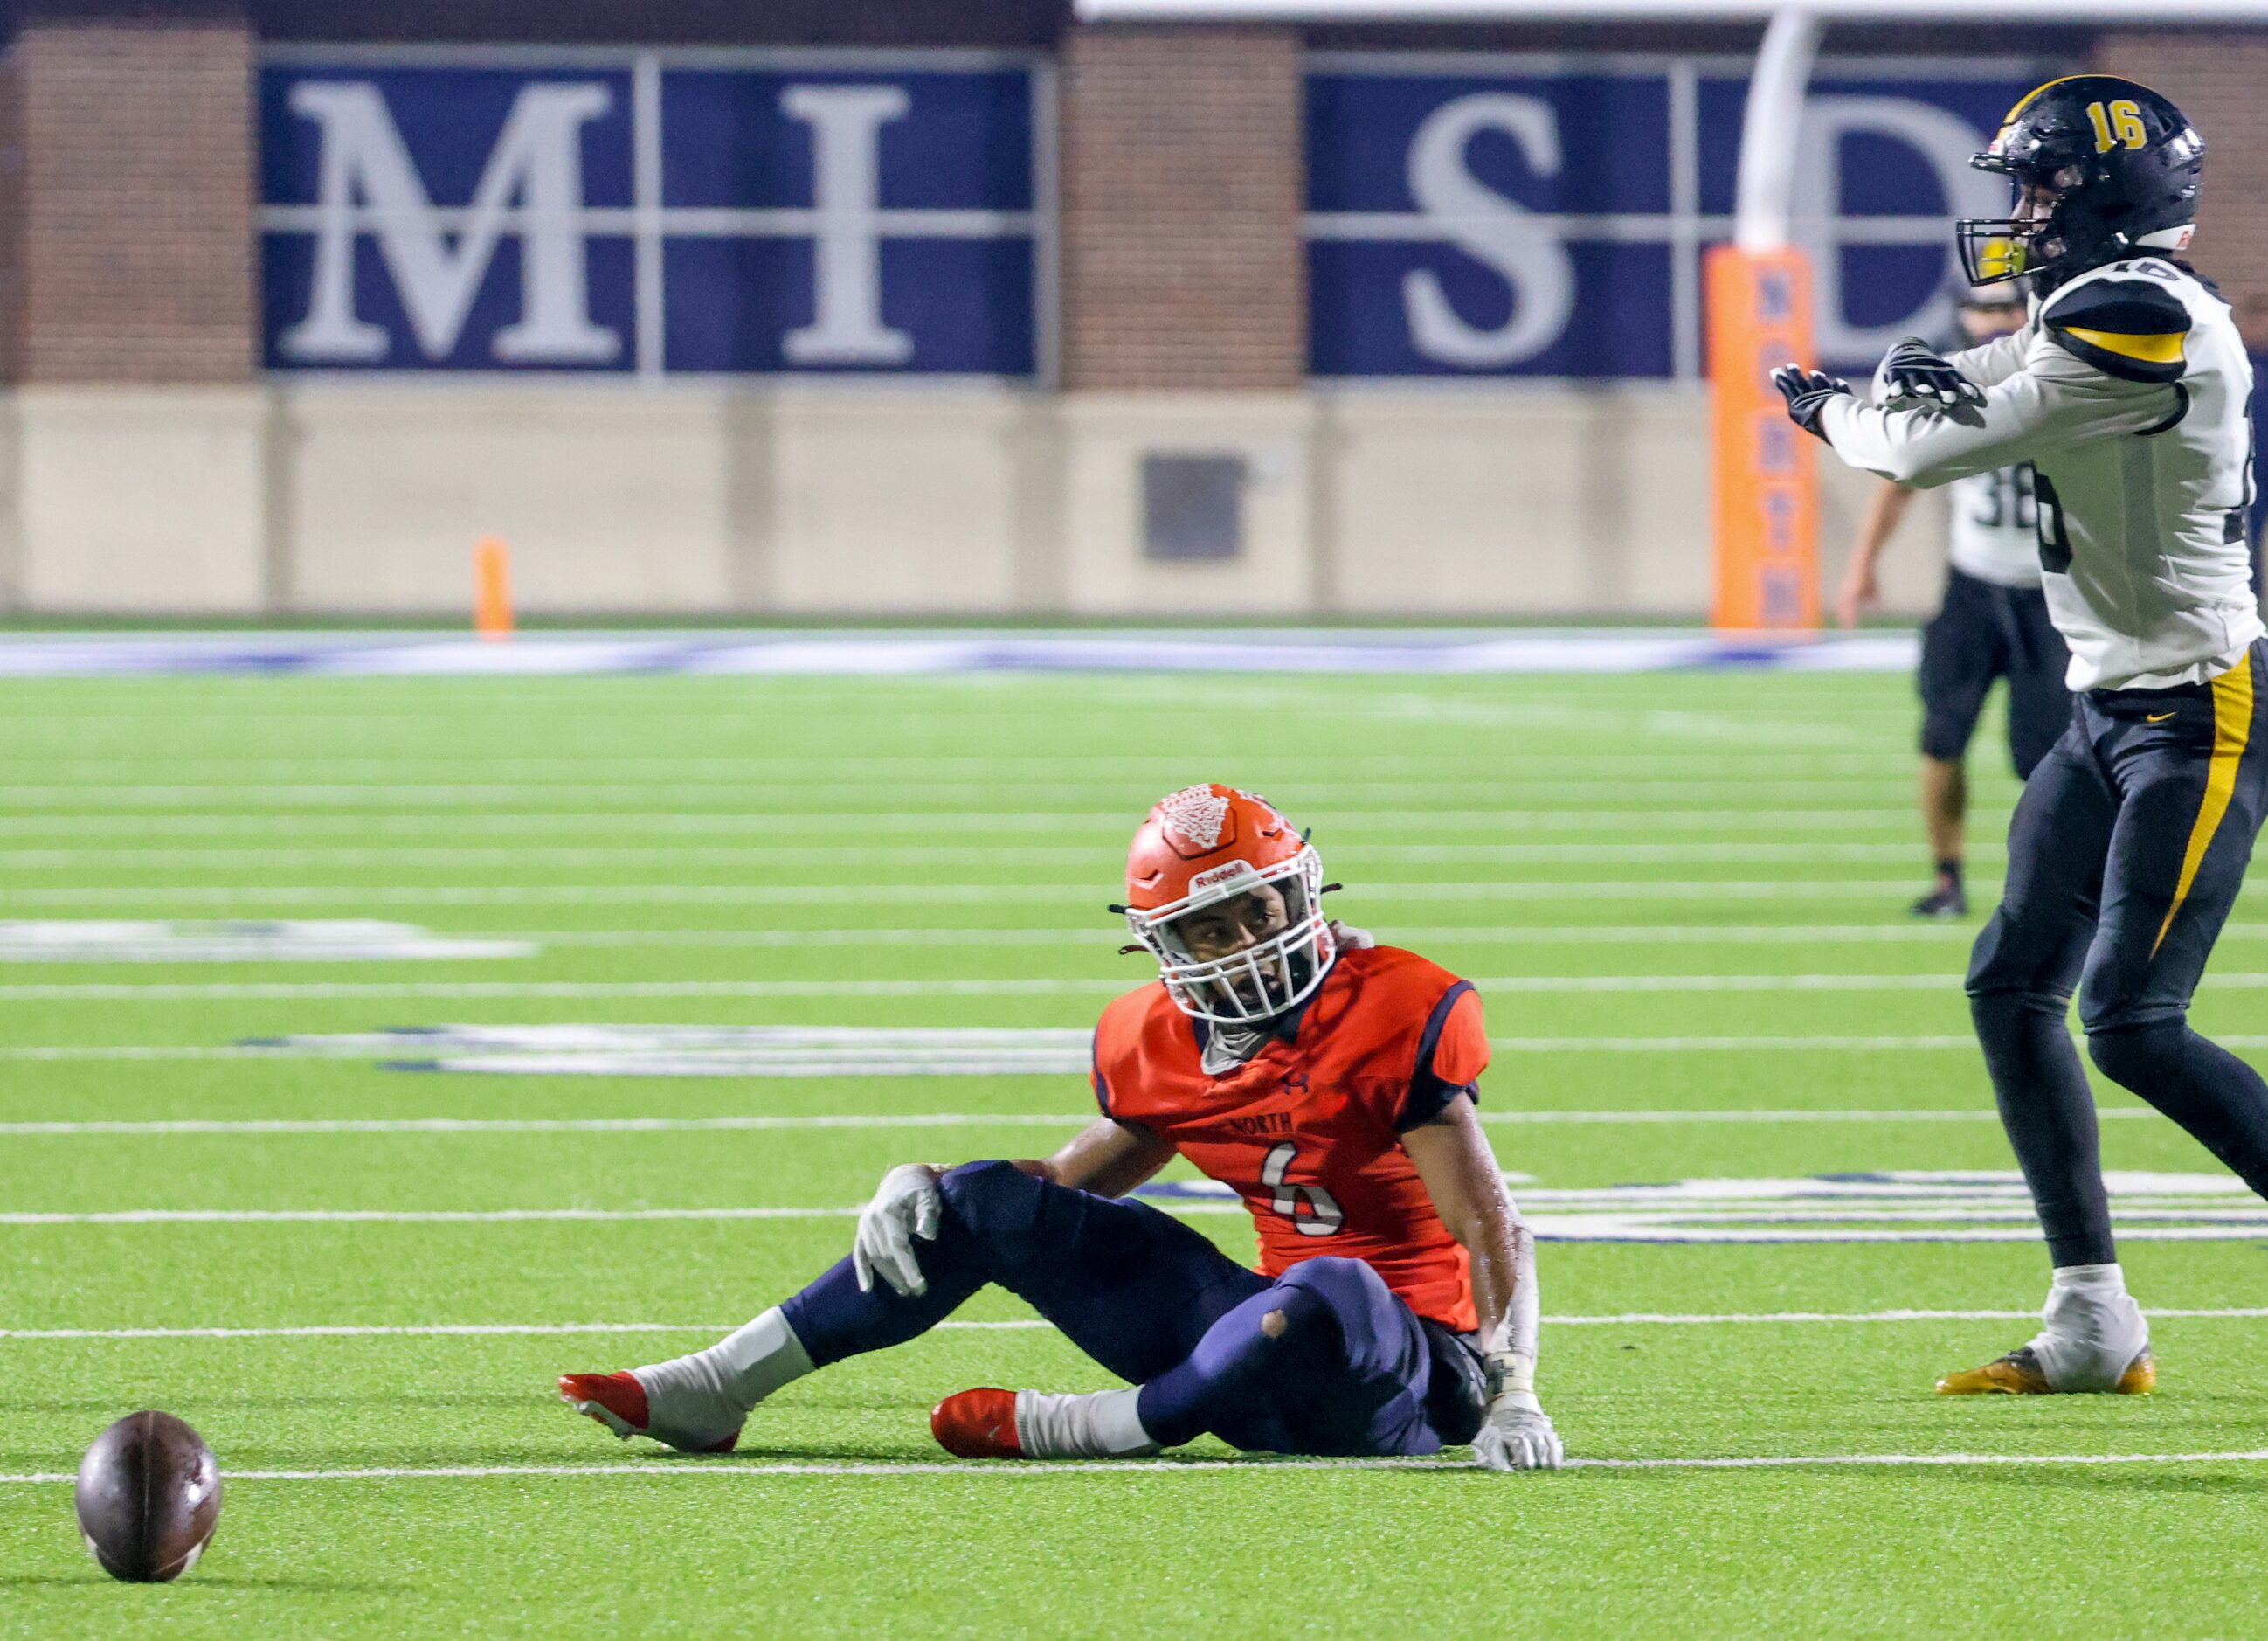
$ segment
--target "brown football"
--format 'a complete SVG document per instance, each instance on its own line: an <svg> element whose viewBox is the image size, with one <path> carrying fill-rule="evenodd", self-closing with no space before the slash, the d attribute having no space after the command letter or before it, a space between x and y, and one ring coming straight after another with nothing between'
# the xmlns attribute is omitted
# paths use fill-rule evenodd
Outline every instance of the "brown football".
<svg viewBox="0 0 2268 1641"><path fill-rule="evenodd" d="M197 1432L185 1422L163 1411L147 1410L129 1415L107 1429L88 1449L79 1466L75 1490L76 1512L83 1539L98 1563L114 1578L123 1581L165 1582L179 1577L195 1564L215 1531L222 1501L216 1457Z"/></svg>

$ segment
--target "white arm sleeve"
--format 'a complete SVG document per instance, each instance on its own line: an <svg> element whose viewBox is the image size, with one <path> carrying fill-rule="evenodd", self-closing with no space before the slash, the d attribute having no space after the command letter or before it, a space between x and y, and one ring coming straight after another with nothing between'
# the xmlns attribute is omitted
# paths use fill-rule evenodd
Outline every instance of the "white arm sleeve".
<svg viewBox="0 0 2268 1641"><path fill-rule="evenodd" d="M1979 346L1945 356L1948 363L1977 386L1990 389L2022 368L2032 341L2037 333L2035 323L2029 323L2016 331ZM1883 376L1889 362L1887 355L1873 378L1871 394L1876 404L1886 402L1890 396Z"/></svg>
<svg viewBox="0 0 2268 1641"><path fill-rule="evenodd" d="M1537 1284L1535 1236L1519 1215L1516 1204L1507 1197L1514 1243L1514 1281L1508 1310L1492 1338L1484 1341L1484 1351L1503 1372L1503 1388L1523 1392L1532 1391L1540 1331L1540 1295Z"/></svg>
<svg viewBox="0 0 2268 1641"><path fill-rule="evenodd" d="M1839 396L1825 405L1821 423L1830 444L1845 462L1903 484L1926 489L2103 436L2139 432L2176 416L2183 396L2174 385L2138 383L2114 378L2077 358L2043 335L2035 335L2022 369L1988 388L1982 410L1954 414L1927 408L1885 409ZM1986 349L1959 356L1967 374L1966 362Z"/></svg>
<svg viewBox="0 0 2268 1641"><path fill-rule="evenodd" d="M1999 385L2022 369L2039 332L2036 320L2029 322L2011 334L1950 356L1948 362L1978 386L1988 389Z"/></svg>

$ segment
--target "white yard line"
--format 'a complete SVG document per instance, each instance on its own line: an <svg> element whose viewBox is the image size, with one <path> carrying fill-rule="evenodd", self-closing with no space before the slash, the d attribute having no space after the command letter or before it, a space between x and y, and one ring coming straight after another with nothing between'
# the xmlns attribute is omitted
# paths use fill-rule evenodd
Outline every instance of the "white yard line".
<svg viewBox="0 0 2268 1641"><path fill-rule="evenodd" d="M792 1220L856 1218L863 1208L733 1207L652 1209L377 1210L318 1210L161 1209L88 1211L0 1211L0 1225L27 1226L97 1225L325 1223L480 1224L541 1222L694 1220L697 1221ZM1241 1203L1177 1201L1170 1205L1177 1211L1208 1212L1242 1211Z"/></svg>
<svg viewBox="0 0 2268 1641"><path fill-rule="evenodd" d="M1491 1049L1505 1053L1882 1052L1973 1051L1977 1041L1969 1034L1937 1035L1801 1035L1587 1037L1502 1037L1491 1039ZM1758 1109L1736 1111L1513 1112L1483 1110L1484 1122L1838 1122L1953 1120L1992 1115L1916 1111L1850 1112ZM314 1051L250 1045L202 1046L140 1045L0 1045L0 1062L130 1062L285 1060L310 1057ZM2233 1049L2268 1049L2268 1035L2213 1034L2213 1041ZM357 1059L374 1057L375 1051L361 1041L334 1057ZM2115 1107L2102 1113L2107 1117L2145 1114ZM414 1041L404 1039L404 1052L415 1048Z"/></svg>
<svg viewBox="0 0 2268 1641"><path fill-rule="evenodd" d="M1973 1035L1940 1035L1690 1036L1491 1038L1492 1049L1518 1053L1611 1053L1918 1051L1976 1051L1977 1044ZM2268 1035L2210 1034L2213 1041L2231 1049L2268 1049Z"/></svg>
<svg viewBox="0 0 2268 1641"><path fill-rule="evenodd" d="M1612 1053L1924 1051L1976 1051L1977 1045L1974 1035L1822 1035L1576 1037L1491 1038L1491 1049L1513 1053ZM2217 1038L2225 1047L2242 1047L2252 1040ZM2268 1046L2268 1037L2252 1041L2251 1046Z"/></svg>
<svg viewBox="0 0 2268 1641"><path fill-rule="evenodd" d="M988 842L931 844L813 843L424 846L410 844L225 848L113 847L0 850L0 872L55 872L83 867L121 868L264 869L396 867L587 869L630 865L736 866L757 864L878 864L956 865L970 863L1028 862L1052 865L1114 864L1121 847L1115 838L1084 845ZM1474 863L1586 864L1715 862L1913 861L1919 853L1911 842L1856 843L1830 840L1785 842L1365 843L1335 843L1333 860L1404 865ZM1981 839L1970 846L1970 856L1998 856L2001 845Z"/></svg>
<svg viewBox="0 0 2268 1641"><path fill-rule="evenodd" d="M494 807L519 801L584 803L608 798L630 806L652 802L652 782L522 781L446 784L382 780L359 783L18 784L0 791L0 813L31 813L73 808L166 807L232 803L284 810L337 809L366 804L377 810ZM1294 811L1418 803L1431 795L1456 809L1502 802L1507 808L1533 806L1544 796L1590 798L1624 806L1651 797L1697 804L1705 798L1798 800L1865 793L1908 796L1911 780L1897 771L1901 754L1885 752L1879 773L1812 776L1777 774L1743 782L1736 773L1632 779L1534 780L1509 774L1495 779L1339 781L1311 787L1290 806ZM878 808L933 806L940 811L972 812L1000 798L998 780L971 779L959 782L798 782L798 794L812 800L871 798ZM1078 796L1082 786L1094 793L1094 808L1116 808L1130 828L1158 793L1124 780L1049 782L1049 794L1058 801ZM690 790L722 806L762 813L792 813L767 807L783 795L777 783L703 782Z"/></svg>
<svg viewBox="0 0 2268 1641"><path fill-rule="evenodd" d="M1041 1127L1069 1129L1085 1124L1093 1112L1057 1115L1007 1114L929 1114L764 1115L569 1119L310 1119L0 1122L0 1137L132 1136L241 1136L362 1134L446 1135L876 1130L969 1127Z"/></svg>
<svg viewBox="0 0 2268 1641"><path fill-rule="evenodd" d="M951 1128L1073 1128L1091 1120L1092 1112L1052 1114L917 1113L680 1117L476 1119L471 1118L72 1120L0 1122L0 1137L358 1135L436 1136L585 1133L605 1134L726 1131L848 1130ZM1744 1109L1590 1111L1482 1111L1481 1121L1493 1125L1887 1124L1911 1122L1995 1123L2000 1119L1992 1109L1854 1110L1748 1108ZM2097 1108L2100 1120L2156 1120L2157 1113L2137 1106Z"/></svg>
<svg viewBox="0 0 2268 1641"><path fill-rule="evenodd" d="M557 948L671 947L821 948L877 946L945 947L1102 946L1123 941L1123 934L1100 920L1084 926L882 928L602 929L545 929L449 931L447 938L541 945ZM1398 926L1374 931L1397 945L1423 948L1445 944L1683 946L1688 945L1917 945L1962 950L1976 938L1973 925L1923 920L1896 924L1800 924L1751 925L1572 925L1548 924ZM2268 922L2234 922L2223 926L2221 941L2268 937Z"/></svg>
<svg viewBox="0 0 2268 1641"><path fill-rule="evenodd" d="M1913 1051L1974 1049L1976 1041L1970 1035L1917 1036L1802 1036L1491 1038L1494 1049L1508 1053L1829 1051ZM130 1062L284 1060L308 1057L316 1051L302 1048L290 1051L267 1046L29 1045L0 1047L0 1062ZM2268 1048L2268 1037L2217 1036L2214 1040L2230 1048ZM374 1057L367 1047L360 1043L336 1057L361 1060Z"/></svg>
<svg viewBox="0 0 2268 1641"><path fill-rule="evenodd" d="M615 982L557 981L21 982L0 984L0 1001L343 998L584 998L1113 995L1129 990L1125 978L1055 977L1002 979L691 980ZM1734 993L1921 991L1958 996L1961 978L1950 973L1880 975L1510 976L1474 979L1483 994ZM2209 974L2205 990L2268 988L2268 971Z"/></svg>
<svg viewBox="0 0 2268 1641"><path fill-rule="evenodd" d="M424 998L441 1000L489 998L635 998L974 996L1112 996L1130 990L1127 980L1050 977L998 980L932 979L593 982L30 982L0 984L0 1002L98 1000Z"/></svg>
<svg viewBox="0 0 2268 1641"><path fill-rule="evenodd" d="M1646 1205L1599 1203L1589 1211L1542 1206L1531 1219L1541 1240L1631 1244L1983 1242L2038 1242L2038 1225L2029 1204L1992 1205L1908 1212L1865 1211L1851 1218L1823 1209L1815 1212L1697 1211L1678 1203L1649 1211ZM23 1227L172 1225L368 1224L461 1225L585 1222L854 1220L864 1210L858 1205L837 1208L522 1209L501 1210L306 1210L159 1209L82 1211L11 1211L0 1213L0 1225ZM2117 1234L2127 1241L2268 1240L2268 1210L2251 1206L2113 1210ZM1152 1197L1149 1204L1174 1214L1237 1215L1247 1211L1240 1200L1204 1197ZM1821 1226L1820 1218L1848 1220Z"/></svg>
<svg viewBox="0 0 2268 1641"><path fill-rule="evenodd" d="M755 886L735 883L465 885L272 885L267 884L39 887L8 890L10 906L188 905L242 908L307 904L436 907L457 905L810 905L1071 903L1099 907L1110 893L1108 879L1073 883L816 884ZM1713 901L1894 900L1913 894L1913 877L1889 879L1660 880L1584 879L1486 882L1365 881L1359 885L1362 905L1381 901L1479 902L1499 901ZM1996 880L1971 880L1971 891L1982 897L1998 892ZM2268 895L2268 880L2245 889L2247 899Z"/></svg>
<svg viewBox="0 0 2268 1641"><path fill-rule="evenodd" d="M1961 949L1975 938L1972 927L1926 920L1900 924L1668 925L1579 926L1541 924L1395 927L1373 931L1395 945L1418 947L1443 944L1641 944L1654 947L1686 944L1923 944ZM1088 946L1123 942L1123 934L1099 923L1085 926L958 929L951 928L540 930L500 933L450 931L463 938L531 942L558 947L672 946L829 947L834 946ZM2268 924L2230 924L2222 931L2222 939L2268 934Z"/></svg>
<svg viewBox="0 0 2268 1641"><path fill-rule="evenodd" d="M1444 944L1573 945L1644 945L1653 948L1687 945L1920 945L1964 952L1977 934L1973 924L1916 919L1903 924L1734 925L1645 925L1486 924L1381 928L1373 931L1395 945L1422 949ZM556 947L683 946L770 947L1098 946L1123 941L1123 935L1103 926L957 929L954 928L539 930L449 931L453 937L533 943ZM2220 940L2268 937L2268 923L2231 923L2223 926Z"/></svg>
<svg viewBox="0 0 2268 1641"><path fill-rule="evenodd" d="M54 833L74 838L92 835L222 836L249 835L349 837L602 833L613 837L642 832L706 835L791 833L932 835L964 832L996 838L1093 830L1113 845L1122 843L1137 818L1129 807L1075 811L935 810L910 812L792 812L561 810L440 813L319 813L65 811L0 816L0 837ZM1480 831L1514 835L1535 829L1755 833L1869 831L1911 835L1912 817L1889 809L1784 809L1761 813L1738 808L1600 807L1550 809L1315 810L1300 815L1301 823L1316 825L1327 847L1349 829L1391 832L1395 839Z"/></svg>
<svg viewBox="0 0 2268 1641"><path fill-rule="evenodd" d="M526 1324L501 1323L325 1325L238 1328L0 1328L0 1341L31 1342L118 1341L127 1342L318 1338L485 1337L666 1335L671 1334L719 1335L737 1328L737 1322L565 1322ZM1866 1313L1797 1312L1723 1314L1629 1313L1622 1314L1544 1316L1544 1325L1560 1327L1887 1324L1972 1321L2037 1321L2036 1309L1903 1309ZM2268 1319L2268 1307L2153 1308L2147 1313L2153 1321L2173 1319L2248 1321ZM1053 1326L1042 1319L1030 1318L988 1321L943 1321L940 1328L993 1331L1045 1331Z"/></svg>
<svg viewBox="0 0 2268 1641"><path fill-rule="evenodd" d="M688 753L682 757L600 747L578 756L519 755L484 759L475 754L413 747L395 753L309 753L302 757L207 755L191 752L157 752L137 762L137 770L182 778L218 774L269 782L297 770L320 772L328 780L399 781L416 774L566 781L589 778L594 770L622 777L649 774L681 783L757 777L893 787L910 778L959 775L976 768L1020 779L1070 777L1124 784L1140 779L1166 790L1174 779L1187 779L1187 758L1176 754L864 754L851 752L800 754ZM1727 744L1721 750L1665 747L1657 752L1553 751L1554 769L1649 771L1687 767L1708 772L1755 764L1789 768L1806 775L1827 769L1879 771L1882 753ZM1439 774L1439 758L1351 751L1320 754L1310 761L1275 754L1239 777L1283 791L1332 787L1349 780ZM56 784L105 780L120 773L116 760L60 756L40 759L39 770ZM2005 780L1996 768L1987 778Z"/></svg>
<svg viewBox="0 0 2268 1641"><path fill-rule="evenodd" d="M1256 1475L1284 1471L1415 1469L1473 1474L1477 1467L1456 1459L1173 1459L1057 1461L1033 1463L953 1461L845 1462L841 1463L749 1462L718 1458L604 1464L391 1467L302 1470L225 1468L224 1482L338 1482L614 1477L685 1477L818 1480L896 1476L950 1476L975 1480L1171 1474L1241 1470ZM2207 1464L2268 1462L2268 1448L2166 1453L2018 1454L2008 1453L1845 1454L1669 1458L1568 1458L1565 1468L1572 1470L1726 1470L1829 1468L1938 1468ZM76 1481L73 1473L0 1473L0 1485L58 1484ZM1541 1476L1534 1480L1495 1480L1491 1485L1550 1486Z"/></svg>

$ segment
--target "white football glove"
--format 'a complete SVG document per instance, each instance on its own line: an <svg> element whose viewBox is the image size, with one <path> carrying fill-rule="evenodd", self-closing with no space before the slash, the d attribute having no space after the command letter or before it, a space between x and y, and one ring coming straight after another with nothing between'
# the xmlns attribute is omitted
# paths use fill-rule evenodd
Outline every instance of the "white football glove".
<svg viewBox="0 0 2268 1641"><path fill-rule="evenodd" d="M1336 945L1345 950L1370 949L1377 946L1377 938L1371 931L1332 919L1329 926Z"/></svg>
<svg viewBox="0 0 2268 1641"><path fill-rule="evenodd" d="M924 1294L927 1284L918 1264L914 1240L935 1240L944 1209L937 1167L925 1164L906 1164L893 1168L885 1174L873 1199L859 1216L852 1257L860 1291L872 1291L877 1273L901 1298Z"/></svg>
<svg viewBox="0 0 2268 1641"><path fill-rule="evenodd" d="M1491 1402L1484 1425L1470 1443L1480 1465L1498 1470L1555 1469L1561 1466L1565 1455L1561 1440L1533 1392L1503 1391Z"/></svg>

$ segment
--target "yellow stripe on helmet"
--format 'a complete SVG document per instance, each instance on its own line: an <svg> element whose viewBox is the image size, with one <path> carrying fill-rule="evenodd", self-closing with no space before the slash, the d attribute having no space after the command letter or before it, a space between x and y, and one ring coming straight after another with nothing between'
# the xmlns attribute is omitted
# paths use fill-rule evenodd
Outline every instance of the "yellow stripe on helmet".
<svg viewBox="0 0 2268 1641"><path fill-rule="evenodd" d="M2014 106L2004 117L2003 127L2014 122L2021 113L2047 91L2056 85L2080 78L2095 77L2089 75L2071 75L2057 77L2043 84L2029 92Z"/></svg>

